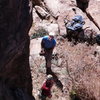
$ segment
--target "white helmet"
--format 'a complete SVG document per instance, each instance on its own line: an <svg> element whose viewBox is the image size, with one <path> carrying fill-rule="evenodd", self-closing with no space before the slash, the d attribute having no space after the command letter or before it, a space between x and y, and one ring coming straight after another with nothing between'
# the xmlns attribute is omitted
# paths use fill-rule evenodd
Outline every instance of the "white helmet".
<svg viewBox="0 0 100 100"><path fill-rule="evenodd" d="M47 77L47 80L53 80L53 76L49 74Z"/></svg>
<svg viewBox="0 0 100 100"><path fill-rule="evenodd" d="M50 36L55 36L55 33L54 32L50 32L49 35Z"/></svg>

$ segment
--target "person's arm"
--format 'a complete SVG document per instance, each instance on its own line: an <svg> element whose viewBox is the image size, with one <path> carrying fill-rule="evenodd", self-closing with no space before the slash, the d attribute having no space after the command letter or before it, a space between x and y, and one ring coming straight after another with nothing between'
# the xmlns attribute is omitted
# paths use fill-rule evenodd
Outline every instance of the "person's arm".
<svg viewBox="0 0 100 100"><path fill-rule="evenodd" d="M41 44L41 48L44 48L45 43L43 39L42 38Z"/></svg>

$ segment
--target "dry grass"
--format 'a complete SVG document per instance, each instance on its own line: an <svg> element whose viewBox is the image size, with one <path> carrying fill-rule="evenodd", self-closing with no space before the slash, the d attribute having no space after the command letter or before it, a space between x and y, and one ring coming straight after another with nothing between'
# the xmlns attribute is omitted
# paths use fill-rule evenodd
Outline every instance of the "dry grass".
<svg viewBox="0 0 100 100"><path fill-rule="evenodd" d="M53 64L52 63L52 67L53 73L54 71L63 85L63 92L59 90L59 89L55 84L52 90L52 94L53 94L52 100L70 100L69 96L70 96L71 91L75 91L75 92L81 99L82 100L100 100L100 59L99 61L100 57L99 53L98 56L94 56L94 52L97 45L89 46L88 46L84 43L79 43L76 45L72 46L70 42L67 42L66 38L64 41L57 40L58 44L57 42L56 52L58 53L58 58L57 62L60 58L60 65L56 65L59 63ZM40 58L38 58L34 60L32 69L33 83L33 94L37 95L38 90L41 86L43 81L44 81L46 77L45 70L45 63L44 59Z"/></svg>

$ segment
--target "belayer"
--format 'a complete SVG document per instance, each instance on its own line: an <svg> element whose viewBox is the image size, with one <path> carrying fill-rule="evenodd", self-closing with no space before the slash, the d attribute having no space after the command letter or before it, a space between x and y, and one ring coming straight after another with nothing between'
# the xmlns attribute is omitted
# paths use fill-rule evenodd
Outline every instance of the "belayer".
<svg viewBox="0 0 100 100"><path fill-rule="evenodd" d="M39 96L41 100L46 100L46 98L51 98L52 96L51 91L52 85L53 87L54 81L53 76L49 74L47 77L46 81L44 82L41 88Z"/></svg>
<svg viewBox="0 0 100 100"><path fill-rule="evenodd" d="M44 55L46 62L46 74L50 74L51 70L51 66L52 54L54 49L56 45L56 40L54 39L55 33L51 32L50 32L48 36L44 36L42 39L41 44L41 50L40 55Z"/></svg>

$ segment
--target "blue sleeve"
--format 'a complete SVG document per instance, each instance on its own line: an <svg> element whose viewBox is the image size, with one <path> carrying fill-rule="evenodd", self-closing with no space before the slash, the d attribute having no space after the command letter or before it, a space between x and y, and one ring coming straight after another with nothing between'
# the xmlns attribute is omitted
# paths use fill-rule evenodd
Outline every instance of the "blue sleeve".
<svg viewBox="0 0 100 100"><path fill-rule="evenodd" d="M45 36L41 39L44 40L45 40L49 37L47 36Z"/></svg>

